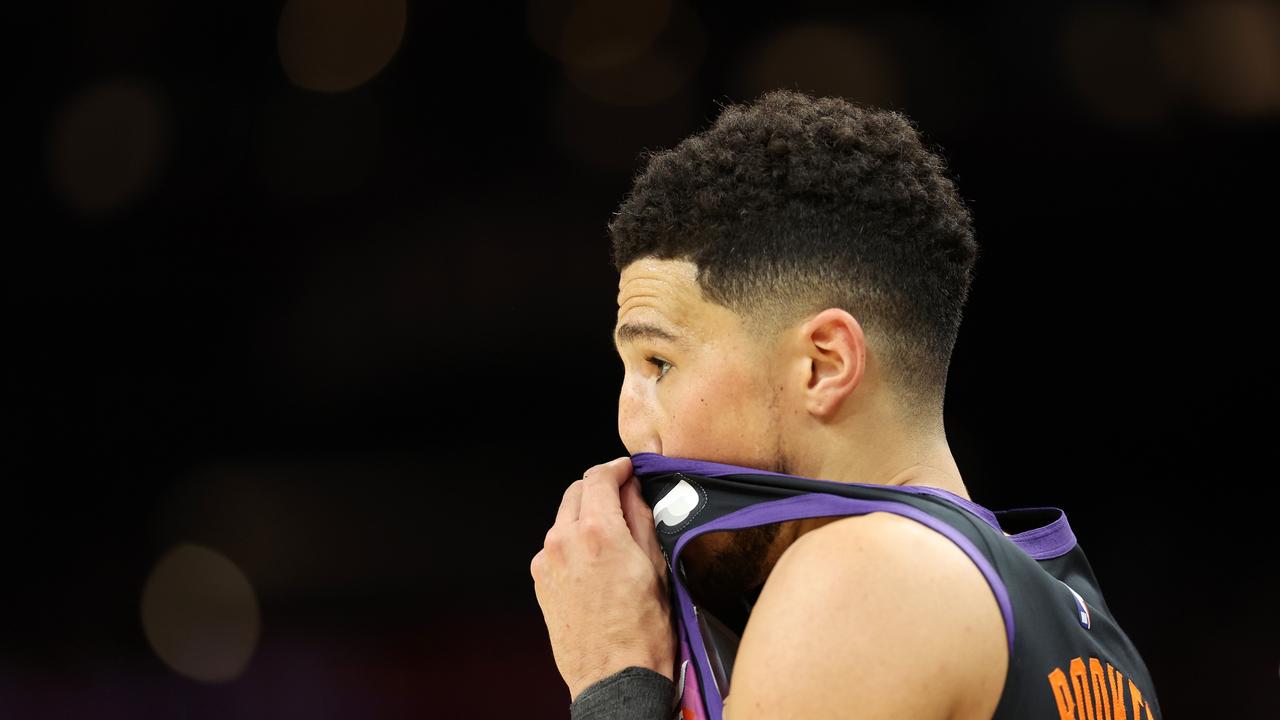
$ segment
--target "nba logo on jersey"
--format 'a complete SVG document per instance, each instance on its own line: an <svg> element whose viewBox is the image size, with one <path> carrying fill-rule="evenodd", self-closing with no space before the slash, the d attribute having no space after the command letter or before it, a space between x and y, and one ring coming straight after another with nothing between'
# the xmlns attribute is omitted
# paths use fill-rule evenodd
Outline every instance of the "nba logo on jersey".
<svg viewBox="0 0 1280 720"><path fill-rule="evenodd" d="M1071 593L1075 601L1077 609L1079 623L1086 629L1091 629L1091 614L1086 604L1081 596L1073 589L1064 582L1063 584Z"/></svg>

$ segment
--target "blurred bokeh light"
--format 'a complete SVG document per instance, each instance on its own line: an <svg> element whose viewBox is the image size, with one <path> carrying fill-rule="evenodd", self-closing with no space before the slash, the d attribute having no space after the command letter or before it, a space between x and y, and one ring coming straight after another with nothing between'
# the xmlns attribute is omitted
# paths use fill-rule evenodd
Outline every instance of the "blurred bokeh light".
<svg viewBox="0 0 1280 720"><path fill-rule="evenodd" d="M1062 67L1077 98L1092 117L1107 124L1134 129L1148 128L1169 122L1171 114L1187 107L1230 118L1255 117L1280 112L1280 9L1275 4L1252 0L1227 0L1223 2L1188 2L1171 9L1150 9L1135 5L1087 5L1074 9L1061 28Z"/></svg>
<svg viewBox="0 0 1280 720"><path fill-rule="evenodd" d="M47 166L52 183L68 205L79 212L92 215L123 208L134 202L149 189L163 168L170 140L169 111L158 89L143 80L125 77L93 84L72 96L59 114L49 137L47 148Z"/></svg>
<svg viewBox="0 0 1280 720"><path fill-rule="evenodd" d="M378 74L388 64L399 48L405 32L407 12L405 0L288 0L281 12L278 25L278 44L280 61L289 79L300 87L321 92L343 92L363 84Z"/></svg>
<svg viewBox="0 0 1280 720"><path fill-rule="evenodd" d="M184 543L172 549L159 560L146 581L141 600L142 623L148 642L162 661L176 672L199 681L214 683L232 680L244 671L254 653L260 633L260 614L254 590L245 574L227 557L206 547Z"/></svg>
<svg viewBox="0 0 1280 720"><path fill-rule="evenodd" d="M650 51L659 35L667 25L672 12L671 0L579 0L565 20L557 47L557 55L568 67L592 70L612 68L635 60Z"/></svg>
<svg viewBox="0 0 1280 720"><path fill-rule="evenodd" d="M1176 19L1175 32L1180 42L1169 57L1189 89L1206 106L1227 116L1242 117L1280 114L1280 4L1259 0L1228 0L1220 2L1193 2L1184 4Z"/></svg>
<svg viewBox="0 0 1280 720"><path fill-rule="evenodd" d="M644 107L668 99L688 83L700 66L706 54L705 32L692 6L680 0L580 0L571 4L552 0L532 0L527 6L528 31L535 44L561 63L567 76L579 90L599 102L624 107Z"/></svg>
<svg viewBox="0 0 1280 720"><path fill-rule="evenodd" d="M855 102L881 107L899 107L901 102L900 75L896 61L889 50L873 34L847 24L805 22L786 27L769 36L752 52L745 55L737 80L743 97L754 97L773 88L790 88L814 94L840 96Z"/></svg>
<svg viewBox="0 0 1280 720"><path fill-rule="evenodd" d="M781 86L901 110L942 153L974 218L983 253L948 378L947 436L975 500L994 507L1058 504L1069 513L1114 611L1147 660L1169 717L1276 717L1275 647L1258 642L1280 601L1255 559L1274 541L1261 503L1239 508L1238 493L1206 492L1185 503L1177 488L1218 487L1268 473L1244 448L1268 447L1268 427L1252 419L1280 403L1266 353L1220 351L1218 339L1251 338L1269 322L1270 267L1258 229L1270 226L1275 182L1266 175L1280 137L1280 6L1267 0L970 5L692 3L687 0L532 0L511 4L338 0L225 3L79 0L22 5L37 14L14 114L32 126L30 192L34 232L6 243L7 355L0 476L9 481L7 630L0 658L0 718L280 718L565 717L568 702L527 572L567 484L587 466L620 455L616 401L622 370L611 341L617 284L606 227L649 152L668 148L712 122L721 107Z"/></svg>
<svg viewBox="0 0 1280 720"><path fill-rule="evenodd" d="M639 150L648 149L655 150L671 146L696 127L699 119L697 101L687 93L678 93L658 103L639 107L625 107L599 103L572 84L566 82L556 93L551 112L556 141L583 165L603 173L631 172L640 166Z"/></svg>
<svg viewBox="0 0 1280 720"><path fill-rule="evenodd" d="M1175 102L1169 69L1163 61L1169 50L1169 37L1155 15L1135 6L1098 6L1081 8L1065 23L1061 40L1064 68L1071 85L1089 113L1100 120L1122 126L1144 126L1158 123L1166 118Z"/></svg>

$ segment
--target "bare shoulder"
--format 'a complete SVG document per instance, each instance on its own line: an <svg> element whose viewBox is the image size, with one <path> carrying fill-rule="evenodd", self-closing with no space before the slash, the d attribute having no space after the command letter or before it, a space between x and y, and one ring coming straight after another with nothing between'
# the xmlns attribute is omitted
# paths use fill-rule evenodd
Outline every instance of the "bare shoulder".
<svg viewBox="0 0 1280 720"><path fill-rule="evenodd" d="M781 556L764 587L747 624L737 656L726 711L728 720L797 717L846 717L855 707L859 718L991 718L1002 691L1009 657L1002 613L985 578L967 555L948 538L915 521L886 512L837 520L802 536Z"/></svg>

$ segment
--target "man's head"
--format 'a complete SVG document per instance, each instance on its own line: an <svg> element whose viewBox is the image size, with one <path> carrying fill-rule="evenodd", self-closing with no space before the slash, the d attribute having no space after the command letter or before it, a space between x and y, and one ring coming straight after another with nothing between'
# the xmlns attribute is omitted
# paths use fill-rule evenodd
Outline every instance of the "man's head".
<svg viewBox="0 0 1280 720"><path fill-rule="evenodd" d="M897 422L902 432L927 432L940 426L947 371L977 255L969 214L945 174L942 159L926 150L908 120L896 113L860 108L842 100L778 91L766 95L750 106L727 106L711 128L651 157L610 226L615 263L621 274L616 336L626 372L619 403L619 431L630 452L650 451L787 471L817 443L839 442L841 433L860 422Z"/></svg>

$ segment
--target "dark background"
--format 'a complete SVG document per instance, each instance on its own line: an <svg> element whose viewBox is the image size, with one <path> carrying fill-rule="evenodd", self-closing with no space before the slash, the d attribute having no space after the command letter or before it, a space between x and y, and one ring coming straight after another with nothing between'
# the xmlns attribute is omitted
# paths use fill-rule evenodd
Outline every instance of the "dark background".
<svg viewBox="0 0 1280 720"><path fill-rule="evenodd" d="M0 637L0 713L6 717L567 717L568 693L555 668L528 572L565 486L589 466L623 454L614 417L621 369L610 344L616 282L604 228L647 149L666 148L712 121L721 106L781 85L901 109L945 155L975 218L982 253L951 371L946 414L950 444L975 500L993 508L1050 504L1066 509L1118 618L1146 658L1169 717L1276 717L1280 694L1275 510L1274 226L1280 110L1280 9L1264 1L904 7L896 3L660 6L541 0L508 8L399 2L179 3L133 1L42 6L16 26L28 53L12 75L13 220L4 243L3 633ZM207 547L251 587L260 623L246 666L217 681L177 667L153 650L144 599L163 556L181 543ZM191 613L235 623L235 591L227 603Z"/></svg>

